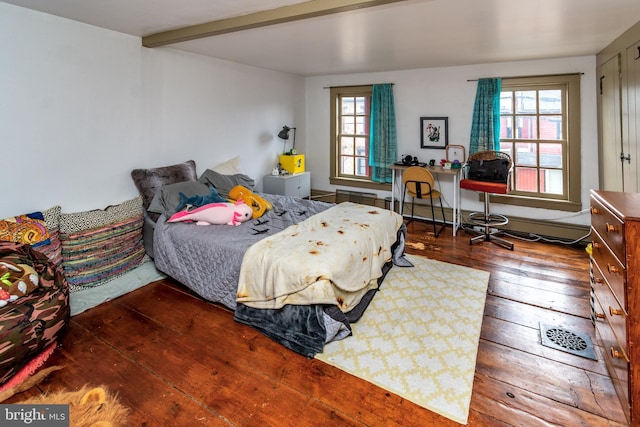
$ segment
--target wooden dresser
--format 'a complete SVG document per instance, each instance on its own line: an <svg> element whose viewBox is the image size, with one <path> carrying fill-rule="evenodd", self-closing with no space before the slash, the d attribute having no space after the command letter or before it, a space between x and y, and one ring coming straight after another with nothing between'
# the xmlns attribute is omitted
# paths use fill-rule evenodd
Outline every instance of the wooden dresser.
<svg viewBox="0 0 640 427"><path fill-rule="evenodd" d="M640 225L640 194L591 190L591 194L592 268L592 283L594 296L593 309L597 338L605 353L605 361L624 410L631 425L640 425L640 323Z"/></svg>

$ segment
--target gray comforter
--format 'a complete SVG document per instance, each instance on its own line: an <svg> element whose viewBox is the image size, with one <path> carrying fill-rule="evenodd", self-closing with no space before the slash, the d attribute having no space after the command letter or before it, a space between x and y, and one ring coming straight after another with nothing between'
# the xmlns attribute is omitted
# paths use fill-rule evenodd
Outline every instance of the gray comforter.
<svg viewBox="0 0 640 427"><path fill-rule="evenodd" d="M285 346L308 357L312 357L323 349L325 343L351 335L350 324L359 319L378 289L371 289L357 306L345 314L335 305L288 305L277 310L255 309L235 302L243 257L249 246L267 236L272 235L331 207L333 204L284 196L260 194L272 203L273 208L261 217L236 226L222 225L201 226L194 223L167 223L164 215L159 218L155 227L153 243L156 267L209 301L220 303L233 310L235 320L253 327ZM383 268L383 276L377 280L380 285L391 265L402 266L412 266L404 257L404 236L407 230L403 225L398 232L398 241L392 246L393 260ZM296 248L291 247L291 255L295 258Z"/></svg>
<svg viewBox="0 0 640 427"><path fill-rule="evenodd" d="M186 286L205 299L222 304L235 311L238 280L243 257L248 247L262 238L276 233L315 214L328 209L333 204L285 196L262 194L260 195L272 203L273 209L267 212L261 217L236 226L220 225L202 226L191 223L166 223L166 216L161 216L156 223L153 242L155 263L157 268ZM293 255L296 249L291 247Z"/></svg>

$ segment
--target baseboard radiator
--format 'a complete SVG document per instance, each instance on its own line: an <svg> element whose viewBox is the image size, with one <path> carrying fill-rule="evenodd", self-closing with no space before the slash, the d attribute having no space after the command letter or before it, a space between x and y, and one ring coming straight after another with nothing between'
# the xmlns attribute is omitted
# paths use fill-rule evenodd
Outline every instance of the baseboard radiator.
<svg viewBox="0 0 640 427"><path fill-rule="evenodd" d="M373 206L377 206L378 200L378 196L374 193L370 193L355 191L338 189L336 192L336 203L340 203L348 201L350 202L367 205Z"/></svg>

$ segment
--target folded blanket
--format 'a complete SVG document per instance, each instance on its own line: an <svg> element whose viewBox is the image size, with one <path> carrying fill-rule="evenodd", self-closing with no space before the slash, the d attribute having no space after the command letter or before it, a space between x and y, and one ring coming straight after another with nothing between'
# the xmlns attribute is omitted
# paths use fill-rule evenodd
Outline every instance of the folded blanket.
<svg viewBox="0 0 640 427"><path fill-rule="evenodd" d="M381 276L383 265L392 259L391 247L397 238L397 232L403 223L400 214L384 209L346 202L337 205L283 231L259 241L247 250L241 265L237 302L255 308L277 309L287 305L329 304L336 305L345 313L357 304L367 291L377 287L377 278Z"/></svg>

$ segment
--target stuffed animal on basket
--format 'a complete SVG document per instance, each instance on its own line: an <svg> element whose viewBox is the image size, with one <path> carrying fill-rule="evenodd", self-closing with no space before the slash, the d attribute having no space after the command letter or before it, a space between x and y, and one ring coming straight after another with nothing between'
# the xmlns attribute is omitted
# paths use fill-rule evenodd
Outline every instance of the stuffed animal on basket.
<svg viewBox="0 0 640 427"><path fill-rule="evenodd" d="M272 209L271 203L260 196L254 193L246 187L238 185L229 190L229 198L233 200L243 200L252 208L253 212L252 216L254 219L260 217L268 210Z"/></svg>
<svg viewBox="0 0 640 427"><path fill-rule="evenodd" d="M105 388L101 387L90 388L86 386L76 391L62 391L44 394L19 402L21 404L69 404L69 425L72 427L108 427L127 426L127 421L128 409L118 402L117 396L108 392Z"/></svg>
<svg viewBox="0 0 640 427"><path fill-rule="evenodd" d="M251 207L240 200L235 203L213 203L188 211L181 211L171 216L167 222L194 221L198 225L232 225L236 226L251 219L253 211Z"/></svg>
<svg viewBox="0 0 640 427"><path fill-rule="evenodd" d="M32 266L25 264L17 264L11 261L4 259L0 259L0 307L6 306L8 302L12 302L21 297L29 294L39 286L39 275Z"/></svg>
<svg viewBox="0 0 640 427"><path fill-rule="evenodd" d="M128 419L129 409L120 403L116 394L111 393L103 386L92 388L85 386L76 391L58 391L35 395L24 400L10 402L14 404L30 404L39 405L62 404L69 405L69 413L68 426L73 427L123 427L128 426ZM55 365L44 368L13 386L0 391L0 403L4 403L9 399L39 384L53 372L61 370L63 366Z"/></svg>

